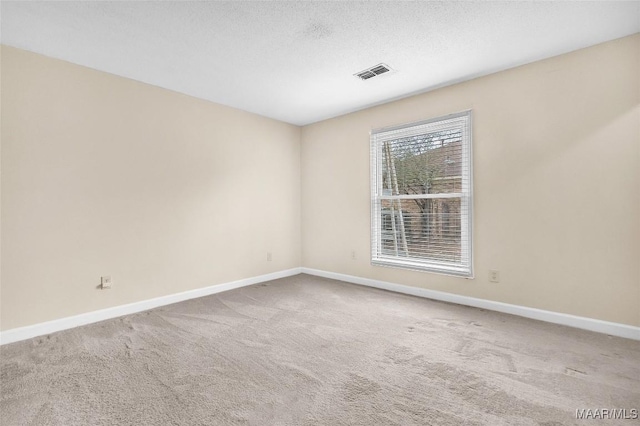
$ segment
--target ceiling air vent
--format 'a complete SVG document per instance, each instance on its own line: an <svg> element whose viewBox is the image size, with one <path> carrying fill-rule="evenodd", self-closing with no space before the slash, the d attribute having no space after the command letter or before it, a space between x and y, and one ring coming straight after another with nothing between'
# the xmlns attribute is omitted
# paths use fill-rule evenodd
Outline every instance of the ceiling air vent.
<svg viewBox="0 0 640 426"><path fill-rule="evenodd" d="M354 75L362 80L366 80L391 71L390 67L384 64L379 64L372 67L362 71L355 74Z"/></svg>

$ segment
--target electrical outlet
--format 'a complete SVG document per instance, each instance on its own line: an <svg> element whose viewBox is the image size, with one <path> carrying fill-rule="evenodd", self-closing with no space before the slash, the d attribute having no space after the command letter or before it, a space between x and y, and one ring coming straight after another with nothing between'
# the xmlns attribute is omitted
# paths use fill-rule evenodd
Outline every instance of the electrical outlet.
<svg viewBox="0 0 640 426"><path fill-rule="evenodd" d="M101 283L100 288L103 289L110 289L112 286L112 280L111 276L102 276L101 279Z"/></svg>
<svg viewBox="0 0 640 426"><path fill-rule="evenodd" d="M271 252L267 252L266 260L268 261L272 261L272 254Z"/></svg>
<svg viewBox="0 0 640 426"><path fill-rule="evenodd" d="M356 260L356 252L357 251L353 250L351 252L351 258L352 260Z"/></svg>
<svg viewBox="0 0 640 426"><path fill-rule="evenodd" d="M499 283L500 281L500 272L497 270L490 270L489 273L489 281L495 283Z"/></svg>

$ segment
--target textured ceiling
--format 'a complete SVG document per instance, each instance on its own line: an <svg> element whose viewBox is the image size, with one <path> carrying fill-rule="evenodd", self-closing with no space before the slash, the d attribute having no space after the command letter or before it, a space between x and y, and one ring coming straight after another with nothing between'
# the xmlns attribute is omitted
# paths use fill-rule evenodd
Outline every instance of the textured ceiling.
<svg viewBox="0 0 640 426"><path fill-rule="evenodd" d="M640 31L640 2L132 2L3 2L0 15L2 43L148 83L295 124L303 125L395 99L628 35ZM398 72L365 81L357 80L352 74L381 62L389 65Z"/></svg>

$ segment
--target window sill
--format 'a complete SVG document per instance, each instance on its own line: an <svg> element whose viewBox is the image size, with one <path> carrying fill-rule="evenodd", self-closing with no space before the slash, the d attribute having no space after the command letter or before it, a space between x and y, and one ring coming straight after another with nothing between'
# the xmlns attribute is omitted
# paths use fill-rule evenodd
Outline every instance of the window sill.
<svg viewBox="0 0 640 426"><path fill-rule="evenodd" d="M393 268L433 273L470 279L474 279L472 268L453 265L441 265L427 264L404 259L400 260L396 258L390 258L381 257L371 260L371 265L376 266L389 267Z"/></svg>

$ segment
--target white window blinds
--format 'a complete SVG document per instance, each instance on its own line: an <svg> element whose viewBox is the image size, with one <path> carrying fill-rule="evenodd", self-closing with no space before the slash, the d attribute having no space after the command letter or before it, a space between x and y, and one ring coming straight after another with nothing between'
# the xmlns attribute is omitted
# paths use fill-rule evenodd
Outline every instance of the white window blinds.
<svg viewBox="0 0 640 426"><path fill-rule="evenodd" d="M471 110L422 122L371 131L372 242L372 263L376 265L389 266L446 273L468 277L472 276L472 168L471 145Z"/></svg>

